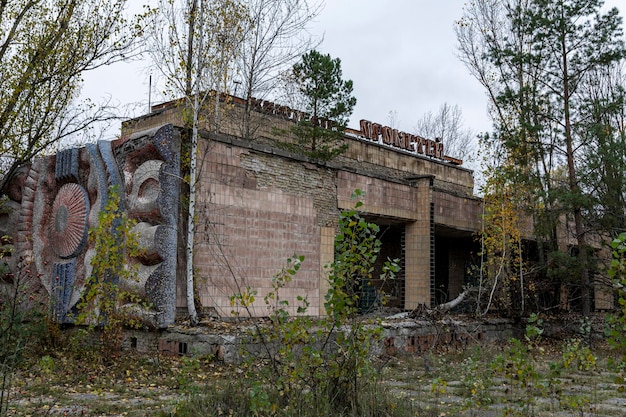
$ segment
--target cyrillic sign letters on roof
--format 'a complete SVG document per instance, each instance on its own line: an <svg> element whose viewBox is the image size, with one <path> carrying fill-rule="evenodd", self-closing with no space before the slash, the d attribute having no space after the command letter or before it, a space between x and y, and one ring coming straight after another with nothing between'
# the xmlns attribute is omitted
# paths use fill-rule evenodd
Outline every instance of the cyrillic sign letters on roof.
<svg viewBox="0 0 626 417"><path fill-rule="evenodd" d="M414 153L428 156L440 159L444 159L444 148L443 144L439 139L433 140L427 139L420 136L400 131L396 129L366 120L360 120L360 133L367 139L372 141L404 150Z"/></svg>

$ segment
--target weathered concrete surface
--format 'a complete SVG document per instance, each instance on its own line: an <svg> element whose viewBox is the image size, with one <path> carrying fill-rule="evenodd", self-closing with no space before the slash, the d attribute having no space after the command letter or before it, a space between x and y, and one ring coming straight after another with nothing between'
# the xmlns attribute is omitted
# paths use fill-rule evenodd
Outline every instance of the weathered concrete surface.
<svg viewBox="0 0 626 417"><path fill-rule="evenodd" d="M493 319L477 322L463 322L452 319L432 321L404 319L383 321L384 337L372 353L376 355L419 355L434 349L455 349L465 347L474 343L504 340L520 335L520 328L510 320L502 319ZM173 325L160 332L128 332L125 348L133 347L142 352L156 351L168 355L214 356L225 363L240 363L242 352L260 352L263 347L251 341L255 328L253 323L249 321L239 323L214 321L195 327L180 325Z"/></svg>

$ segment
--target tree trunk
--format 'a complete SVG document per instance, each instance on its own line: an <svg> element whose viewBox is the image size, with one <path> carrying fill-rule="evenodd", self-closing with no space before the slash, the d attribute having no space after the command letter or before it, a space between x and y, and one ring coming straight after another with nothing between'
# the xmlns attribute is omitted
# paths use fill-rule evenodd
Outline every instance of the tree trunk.
<svg viewBox="0 0 626 417"><path fill-rule="evenodd" d="M198 136L198 113L199 109L198 96L196 93L194 100L192 134L190 150L190 180L189 203L187 234L186 267L186 295L188 312L191 324L195 326L198 322L198 317L195 305L193 262L194 247L195 227L195 213L197 168Z"/></svg>
<svg viewBox="0 0 626 417"><path fill-rule="evenodd" d="M581 193L577 180L575 164L570 111L570 92L568 68L568 59L565 32L561 37L561 48L563 71L563 102L567 159L569 190L573 196L577 196ZM585 233L582 215L582 208L580 203L576 202L572 208L575 225L575 231L579 253L578 256L581 267L580 274L582 313L585 316L589 316L591 309L591 301L587 249Z"/></svg>
<svg viewBox="0 0 626 417"><path fill-rule="evenodd" d="M193 88L192 82L193 78L193 63L194 45L193 38L194 40L195 21L196 17L197 1L199 0L191 0L188 28L187 51L186 76L185 85L185 95L188 97L192 96Z"/></svg>

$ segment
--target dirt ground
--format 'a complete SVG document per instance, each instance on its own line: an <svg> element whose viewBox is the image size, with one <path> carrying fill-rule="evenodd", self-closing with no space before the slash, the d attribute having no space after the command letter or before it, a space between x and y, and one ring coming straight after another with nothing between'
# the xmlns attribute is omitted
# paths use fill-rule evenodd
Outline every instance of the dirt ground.
<svg viewBox="0 0 626 417"><path fill-rule="evenodd" d="M567 368L563 368L564 346L571 346L561 340L548 339L532 347L523 361L513 353L509 343L494 343L472 346L462 351L448 351L380 358L382 366L380 383L387 385L394 395L408 398L416 404L416 416L494 416L517 415L552 416L626 416L626 372L610 364L611 354L603 343L595 343L591 350L594 360L581 356ZM242 377L244 371L237 366L224 364L211 357L166 357L158 355L122 354L106 363L60 353L47 355L32 361L13 377L9 400L8 416L162 416L175 415L176 405L190 394L195 394L225 381ZM518 374L519 369L532 369L534 373ZM560 363L558 375L552 367Z"/></svg>

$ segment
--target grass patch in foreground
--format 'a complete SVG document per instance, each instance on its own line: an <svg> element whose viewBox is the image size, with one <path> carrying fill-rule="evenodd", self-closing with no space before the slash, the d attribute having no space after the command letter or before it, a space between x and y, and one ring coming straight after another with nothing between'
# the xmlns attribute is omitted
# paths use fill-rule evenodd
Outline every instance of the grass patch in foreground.
<svg viewBox="0 0 626 417"><path fill-rule="evenodd" d="M393 360L383 372L382 379L396 391L414 398L422 410L437 410L441 415L476 416L622 416L626 407L626 372L612 365L612 354L603 342L596 344L593 349L579 346L572 339L563 342L543 341L537 344L514 341L505 343L476 346L460 352L437 354L430 353L420 357L404 357ZM577 348L576 359L573 360L573 348Z"/></svg>
<svg viewBox="0 0 626 417"><path fill-rule="evenodd" d="M72 355L65 351L47 351L43 357L28 359L16 373L7 416L44 415L72 415L146 417L193 416L354 416L428 417L443 416L590 416L597 417L622 416L626 407L626 372L615 365L614 353L601 341L587 347L583 342L545 340L529 344L494 343L446 352L430 352L420 356L406 355L389 359L382 368L376 380L357 384L362 387L360 408L350 413L328 405L323 398L307 396L311 392L304 390L297 395L290 395L290 402L281 402L281 395L272 386L260 386L255 380L247 378L248 373L244 366L229 366L208 357L166 357L123 353L105 364L85 360L85 355Z"/></svg>
<svg viewBox="0 0 626 417"><path fill-rule="evenodd" d="M184 417L207 416L267 416L286 417L290 416L311 417L350 417L354 416L365 417L385 416L392 417L417 416L435 416L439 414L425 414L419 409L419 405L406 396L395 394L385 385L381 383L367 385L360 394L361 402L357 409L338 409L323 395L315 398L307 392L302 392L297 395L292 395L288 401L278 392L270 387L263 391L256 390L250 387L255 384L244 381L209 386L205 386L203 390L188 397L177 405L174 415ZM172 415L163 413L163 417Z"/></svg>
<svg viewBox="0 0 626 417"><path fill-rule="evenodd" d="M599 417L622 416L626 405L626 372L612 365L612 354L603 343L597 343L591 348L571 340L560 342L544 340L540 342L514 341L471 347L465 350L392 358L382 370L377 381L358 384L363 387L360 407L350 412L333 407L323 396L313 397L305 390L296 395L290 395L291 401L286 403L273 387L258 387L253 380L244 378L245 371L238 369L239 374L224 374L223 379L197 385L177 404L175 409L161 416L278 416L331 416L344 417L358 416L421 417L446 416L588 416Z"/></svg>

